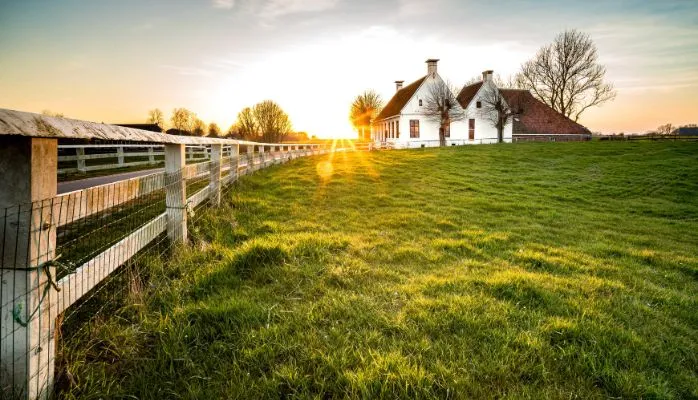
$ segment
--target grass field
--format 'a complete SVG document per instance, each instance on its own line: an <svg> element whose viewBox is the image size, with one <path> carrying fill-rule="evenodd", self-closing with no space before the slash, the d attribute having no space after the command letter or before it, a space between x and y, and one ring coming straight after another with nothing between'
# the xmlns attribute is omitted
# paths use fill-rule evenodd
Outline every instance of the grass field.
<svg viewBox="0 0 698 400"><path fill-rule="evenodd" d="M243 178L218 209L205 213L191 231L195 244L172 255L167 263L154 257L143 268L146 283L135 288L128 308L95 319L62 348L61 396L68 398L479 398L698 398L698 143L540 143L343 154L302 159Z"/></svg>

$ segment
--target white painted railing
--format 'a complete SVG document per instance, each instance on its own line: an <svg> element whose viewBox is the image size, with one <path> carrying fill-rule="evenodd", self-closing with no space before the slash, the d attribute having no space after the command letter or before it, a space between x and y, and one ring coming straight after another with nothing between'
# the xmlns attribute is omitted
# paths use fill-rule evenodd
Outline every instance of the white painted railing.
<svg viewBox="0 0 698 400"><path fill-rule="evenodd" d="M259 143L222 139L174 136L121 127L0 109L0 211L0 271L0 397L32 399L51 397L55 365L56 320L62 313L164 232L172 243L186 243L188 210L207 200L214 206L220 202L222 188L237 180L241 176L271 165L283 163L299 157L318 155L340 150L328 144L303 144ZM74 271L56 280L57 228L79 224L94 215L108 215L111 210L156 192L164 194L164 212L140 223L135 231L123 233L116 242L76 267ZM56 181L59 162L77 162L76 170L90 171L87 160L105 160L107 156L85 153L86 146L61 147L65 149L82 149L82 153L58 158L58 138L127 141L134 144L113 146L112 158L116 157L116 166L131 166L139 162L153 163L157 152L161 154L165 165L163 172L58 195ZM207 178L207 185L193 193L187 193L187 180ZM187 164L187 146L196 146L205 157L190 157L191 164ZM128 162L128 157L146 157L148 161ZM137 149L127 156L127 149Z"/></svg>
<svg viewBox="0 0 698 400"><path fill-rule="evenodd" d="M122 144L116 145L110 144L102 145L58 145L59 175L74 173L84 173L94 171L149 166L159 166L164 164L164 145ZM204 145L191 145L186 147L186 163L206 161L210 159L210 149ZM229 157L231 149L230 145L223 145L223 157Z"/></svg>

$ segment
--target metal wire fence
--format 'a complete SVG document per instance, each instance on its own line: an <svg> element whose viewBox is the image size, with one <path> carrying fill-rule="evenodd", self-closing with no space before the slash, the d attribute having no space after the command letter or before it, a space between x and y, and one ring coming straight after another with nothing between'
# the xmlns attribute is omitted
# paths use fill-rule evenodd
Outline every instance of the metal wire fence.
<svg viewBox="0 0 698 400"><path fill-rule="evenodd" d="M152 282L149 278L150 270L141 266L155 263L164 264L178 242L187 242L188 232L204 214L200 209L220 204L221 193L231 189L239 176L298 157L332 151L329 147L267 146L269 150L255 152L252 146L240 155L238 150L226 153L220 146L212 151L211 161L185 165L182 145L181 168L168 168L163 172L59 195L49 199L6 207L0 211L0 270L1 274L0 297L0 398L47 398L72 385L70 348L90 335L88 321L106 317L131 318L144 288Z"/></svg>

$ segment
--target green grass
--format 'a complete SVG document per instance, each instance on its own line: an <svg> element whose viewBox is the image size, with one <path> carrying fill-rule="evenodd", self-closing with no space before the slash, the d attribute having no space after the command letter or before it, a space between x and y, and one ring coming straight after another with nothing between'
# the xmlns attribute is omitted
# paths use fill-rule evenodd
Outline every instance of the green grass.
<svg viewBox="0 0 698 400"><path fill-rule="evenodd" d="M60 395L67 398L265 398L698 398L698 143L540 143L343 154L331 158L327 156L302 159L243 178L218 209L196 215L200 220L192 227L193 246L175 251L168 260L150 256L142 261L142 281L121 310L91 320L89 326L67 340L61 352Z"/></svg>

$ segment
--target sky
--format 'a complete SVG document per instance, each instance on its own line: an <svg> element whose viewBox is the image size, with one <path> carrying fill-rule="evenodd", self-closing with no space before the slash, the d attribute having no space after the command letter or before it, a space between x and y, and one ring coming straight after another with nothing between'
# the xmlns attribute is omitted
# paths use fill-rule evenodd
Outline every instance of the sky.
<svg viewBox="0 0 698 400"><path fill-rule="evenodd" d="M241 109L266 99L275 100L290 116L294 129L322 137L354 137L347 115L353 98L366 89L374 89L387 101L395 92L395 80L413 81L426 74L426 58L439 58L439 75L459 86L488 68L505 77L516 72L538 49L566 29L577 29L589 34L599 49L599 62L607 67L606 79L617 87L616 100L585 112L578 121L594 132L644 132L666 123L681 124L698 123L698 0L541 0L118 0L0 0L0 107L37 113L47 109L72 118L111 123L145 122L150 109L161 108L168 119L174 107L187 107L207 122L216 122L227 130Z"/></svg>

